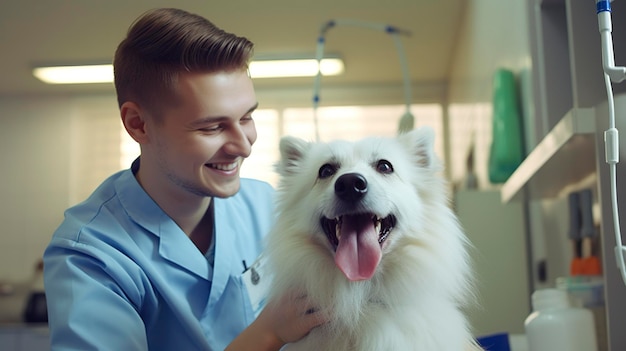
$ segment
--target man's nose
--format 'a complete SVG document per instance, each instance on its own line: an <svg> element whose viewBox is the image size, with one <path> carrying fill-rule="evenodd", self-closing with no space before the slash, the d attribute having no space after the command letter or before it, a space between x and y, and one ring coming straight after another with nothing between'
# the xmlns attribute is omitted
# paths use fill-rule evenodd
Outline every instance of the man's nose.
<svg viewBox="0 0 626 351"><path fill-rule="evenodd" d="M254 142L255 138L251 138L249 128L249 126L244 126L238 125L233 128L229 136L229 141L225 144L226 151L230 154L244 157L248 157L251 152L251 147Z"/></svg>

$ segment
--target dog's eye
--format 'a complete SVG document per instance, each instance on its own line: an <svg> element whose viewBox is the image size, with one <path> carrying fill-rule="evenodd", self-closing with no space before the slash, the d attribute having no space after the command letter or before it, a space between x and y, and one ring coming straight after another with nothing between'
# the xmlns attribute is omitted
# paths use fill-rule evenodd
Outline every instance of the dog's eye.
<svg viewBox="0 0 626 351"><path fill-rule="evenodd" d="M379 160L376 167L377 171L384 174L389 174L394 172L393 167L391 163L389 161L382 159L383 160Z"/></svg>
<svg viewBox="0 0 626 351"><path fill-rule="evenodd" d="M330 177L336 173L337 168L335 165L329 164L328 163L321 166L318 173L319 178L324 179Z"/></svg>

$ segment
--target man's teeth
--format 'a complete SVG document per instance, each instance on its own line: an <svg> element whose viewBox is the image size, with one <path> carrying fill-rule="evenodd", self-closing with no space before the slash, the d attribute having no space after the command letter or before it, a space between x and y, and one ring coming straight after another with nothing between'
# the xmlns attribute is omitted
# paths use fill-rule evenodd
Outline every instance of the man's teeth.
<svg viewBox="0 0 626 351"><path fill-rule="evenodd" d="M238 165L237 161L233 163L229 164L210 164L210 167L216 169L224 171L231 171L235 169Z"/></svg>

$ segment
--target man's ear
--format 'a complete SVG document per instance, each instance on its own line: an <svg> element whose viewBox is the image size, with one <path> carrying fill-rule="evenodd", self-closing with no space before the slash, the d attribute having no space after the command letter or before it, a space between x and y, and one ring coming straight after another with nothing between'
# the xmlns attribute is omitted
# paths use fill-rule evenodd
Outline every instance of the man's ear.
<svg viewBox="0 0 626 351"><path fill-rule="evenodd" d="M128 133L134 140L140 144L146 143L148 140L148 134L146 130L146 126L144 112L135 102L126 101L120 108L120 113L123 125Z"/></svg>

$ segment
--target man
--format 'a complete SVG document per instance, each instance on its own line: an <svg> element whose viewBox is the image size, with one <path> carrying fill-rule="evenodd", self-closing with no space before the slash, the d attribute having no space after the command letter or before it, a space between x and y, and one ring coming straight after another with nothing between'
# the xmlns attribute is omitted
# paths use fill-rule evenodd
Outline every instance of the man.
<svg viewBox="0 0 626 351"><path fill-rule="evenodd" d="M257 137L252 114L258 105L247 67L252 55L253 44L246 39L223 31L204 18L178 9L158 9L146 13L135 22L116 51L114 62L116 88L122 121L129 135L140 144L141 155L129 169L110 176L85 202L67 210L64 221L55 233L44 255L46 292L48 303L52 350L278 350L286 343L298 340L325 320L298 292L269 303L261 312L251 301L241 274L246 264L254 262L262 250L262 241L271 224L273 190L264 182L239 178L239 170Z"/></svg>

